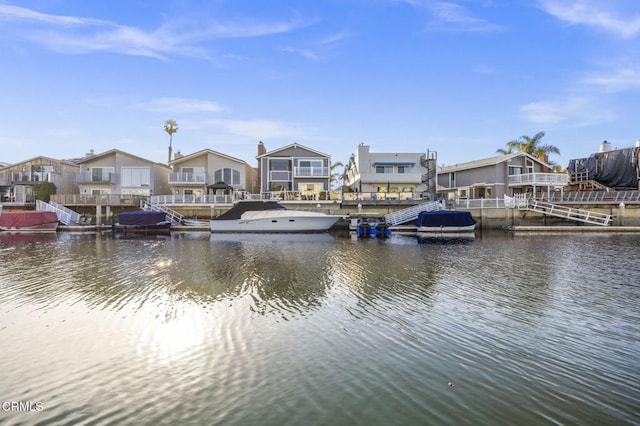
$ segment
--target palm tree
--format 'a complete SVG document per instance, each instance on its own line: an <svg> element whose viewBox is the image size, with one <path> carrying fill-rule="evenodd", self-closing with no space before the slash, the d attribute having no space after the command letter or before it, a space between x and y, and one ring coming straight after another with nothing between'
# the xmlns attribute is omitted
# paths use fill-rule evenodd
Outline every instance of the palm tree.
<svg viewBox="0 0 640 426"><path fill-rule="evenodd" d="M537 158L541 159L551 153L560 154L559 149L553 145L541 145L540 142L545 135L545 131L537 132L533 137L526 136L522 136L516 140L509 141L506 145L506 149L498 149L496 152L503 154L510 154L516 152L522 152L527 153Z"/></svg>
<svg viewBox="0 0 640 426"><path fill-rule="evenodd" d="M344 167L343 163L339 162L337 162L332 164L330 168L330 172L331 184L336 183L338 183L342 175L342 173L340 173L335 170L339 167Z"/></svg>
<svg viewBox="0 0 640 426"><path fill-rule="evenodd" d="M178 131L178 126L176 121L171 119L165 121L164 127L164 131L168 133L170 137L170 140L168 152L168 162L172 161L171 160L172 150L172 135Z"/></svg>

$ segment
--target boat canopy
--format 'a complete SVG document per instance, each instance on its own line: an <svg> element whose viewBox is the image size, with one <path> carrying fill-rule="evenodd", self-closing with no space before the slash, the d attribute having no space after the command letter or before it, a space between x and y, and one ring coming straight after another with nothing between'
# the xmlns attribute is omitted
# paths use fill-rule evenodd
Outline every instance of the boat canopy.
<svg viewBox="0 0 640 426"><path fill-rule="evenodd" d="M476 222L469 211L447 210L440 210L436 211L424 211L419 214L416 224L417 227L462 227L476 224Z"/></svg>
<svg viewBox="0 0 640 426"><path fill-rule="evenodd" d="M119 225L136 226L153 225L162 222L166 222L166 213L162 212L150 211L134 211L130 212L123 212L118 214L118 221Z"/></svg>
<svg viewBox="0 0 640 426"><path fill-rule="evenodd" d="M53 223L58 223L58 218L56 214L57 213L45 211L21 211L17 212L3 212L0 216L0 227L13 228L32 227L44 224Z"/></svg>

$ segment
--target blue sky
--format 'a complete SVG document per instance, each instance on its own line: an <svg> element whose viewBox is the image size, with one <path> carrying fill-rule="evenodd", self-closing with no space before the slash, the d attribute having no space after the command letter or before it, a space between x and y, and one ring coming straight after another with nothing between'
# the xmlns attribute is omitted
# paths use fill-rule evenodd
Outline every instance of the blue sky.
<svg viewBox="0 0 640 426"><path fill-rule="evenodd" d="M259 140L270 150L297 142L332 156L332 162L346 162L359 143L369 144L372 152L437 152L440 166L494 156L511 139L546 131L543 143L556 145L562 153L550 159L565 167L570 159L588 156L606 139L618 148L631 147L640 136L640 0L525 0L519 1L463 0L319 0L315 1L273 0L112 0L108 1L58 0L0 1L0 162L18 162L40 155L56 158L77 158L92 149L97 153L116 148L159 162L166 162L169 138L162 128L167 119L177 120L179 128L173 139L173 150L187 154L208 148L254 163Z"/></svg>

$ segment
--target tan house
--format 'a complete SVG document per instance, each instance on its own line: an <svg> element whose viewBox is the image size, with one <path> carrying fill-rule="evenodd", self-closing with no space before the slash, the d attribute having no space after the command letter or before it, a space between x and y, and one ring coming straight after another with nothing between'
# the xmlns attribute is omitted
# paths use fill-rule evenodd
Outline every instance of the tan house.
<svg viewBox="0 0 640 426"><path fill-rule="evenodd" d="M34 186L43 182L49 182L55 185L57 193L77 193L77 187L74 180L74 176L79 170L79 166L70 160L59 160L43 156L39 156L28 160L0 168L0 202L21 205L35 203L34 192Z"/></svg>
<svg viewBox="0 0 640 426"><path fill-rule="evenodd" d="M93 154L92 150L87 156L77 162L80 168L79 172L75 176L75 181L78 186L80 195L94 195L147 196L169 193L168 177L171 170L167 165L151 161L117 149L113 149L99 154Z"/></svg>
<svg viewBox="0 0 640 426"><path fill-rule="evenodd" d="M566 173L550 173L553 166L523 151L511 154L498 156L439 168L437 173L438 193L448 199L460 199L501 198L505 195L511 196L515 194L547 192L557 189L562 189L567 185L568 177Z"/></svg>
<svg viewBox="0 0 640 426"><path fill-rule="evenodd" d="M246 162L241 160L209 149L205 149L188 155L183 155L177 152L173 160L169 162L172 170L168 177L168 183L171 195L181 195L198 197L209 194L215 195L217 191L246 191L253 193L257 191L257 171Z"/></svg>

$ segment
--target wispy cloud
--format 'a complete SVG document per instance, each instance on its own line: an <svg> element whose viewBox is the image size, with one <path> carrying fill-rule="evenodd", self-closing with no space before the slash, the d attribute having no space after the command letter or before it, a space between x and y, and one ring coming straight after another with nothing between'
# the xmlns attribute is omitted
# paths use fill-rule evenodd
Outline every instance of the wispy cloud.
<svg viewBox="0 0 640 426"><path fill-rule="evenodd" d="M609 92L616 92L640 89L640 73L637 69L625 68L616 71L604 74L587 76L583 82L597 86Z"/></svg>
<svg viewBox="0 0 640 426"><path fill-rule="evenodd" d="M211 59L202 44L211 41L226 38L258 37L289 32L306 25L298 15L289 20L278 22L223 22L208 20L197 22L182 20L174 20L165 22L156 29L148 30L118 24L110 21L88 18L45 14L21 7L0 4L0 22L5 22L4 31L12 36L24 39L58 52L78 54L97 52L107 52L154 57L160 59L165 59L170 55L190 56Z"/></svg>
<svg viewBox="0 0 640 426"><path fill-rule="evenodd" d="M596 103L592 98L586 97L572 97L562 100L555 100L532 102L522 106L520 109L524 119L532 123L538 124L549 125L562 124L574 127L580 127L603 123L614 119L614 114L601 103Z"/></svg>
<svg viewBox="0 0 640 426"><path fill-rule="evenodd" d="M317 60L321 57L317 52L310 49L300 48L289 46L283 46L278 49L283 52L296 54L308 59Z"/></svg>
<svg viewBox="0 0 640 426"><path fill-rule="evenodd" d="M310 134L314 133L312 129L296 124L277 121L256 119L252 120L216 119L193 122L184 122L185 125L200 129L209 128L217 129L217 131L254 140L265 139L288 139L293 140L301 138L308 139Z"/></svg>
<svg viewBox="0 0 640 426"><path fill-rule="evenodd" d="M430 28L461 32L494 32L505 31L505 27L491 22L474 14L469 8L452 2L433 0L401 0L406 4L427 10L431 18ZM492 7L492 2L485 2L480 5L483 7Z"/></svg>
<svg viewBox="0 0 640 426"><path fill-rule="evenodd" d="M186 113L213 113L228 112L228 109L214 102L207 101L196 99L174 98L161 98L142 103L137 104L136 107L143 110L154 112L161 112L181 114Z"/></svg>
<svg viewBox="0 0 640 426"><path fill-rule="evenodd" d="M640 35L640 9L636 0L629 3L630 7L625 11L623 8L625 2L577 0L540 0L540 6L543 11L561 20L573 25L583 25L596 28L625 38L631 38Z"/></svg>

